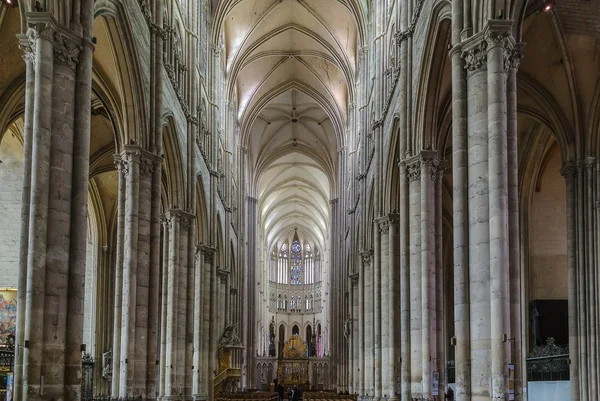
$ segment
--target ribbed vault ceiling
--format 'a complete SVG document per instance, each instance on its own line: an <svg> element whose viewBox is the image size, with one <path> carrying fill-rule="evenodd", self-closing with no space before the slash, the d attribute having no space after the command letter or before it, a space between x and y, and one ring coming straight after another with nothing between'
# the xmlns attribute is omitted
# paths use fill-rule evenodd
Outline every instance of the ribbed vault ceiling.
<svg viewBox="0 0 600 401"><path fill-rule="evenodd" d="M351 83L356 72L358 32L354 0L240 0L231 2L223 24L229 98L237 97L243 144L248 150L248 157L259 201L261 228L269 247L292 234L295 228L305 237L314 241L325 250L329 220L329 199L335 195L337 172L337 150L343 146L348 116L348 107L354 97Z"/></svg>

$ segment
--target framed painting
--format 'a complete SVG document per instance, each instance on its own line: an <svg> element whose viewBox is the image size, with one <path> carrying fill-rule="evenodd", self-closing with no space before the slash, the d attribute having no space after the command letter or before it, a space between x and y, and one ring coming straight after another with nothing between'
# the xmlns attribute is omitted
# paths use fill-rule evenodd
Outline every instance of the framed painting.
<svg viewBox="0 0 600 401"><path fill-rule="evenodd" d="M8 336L14 336L15 332L17 313L17 293L16 289L6 288L2 288L0 291L0 345L6 344Z"/></svg>

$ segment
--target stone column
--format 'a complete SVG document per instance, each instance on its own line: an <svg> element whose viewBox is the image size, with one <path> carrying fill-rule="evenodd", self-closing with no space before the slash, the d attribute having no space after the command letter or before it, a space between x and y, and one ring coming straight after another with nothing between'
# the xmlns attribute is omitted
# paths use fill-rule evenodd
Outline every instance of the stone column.
<svg viewBox="0 0 600 401"><path fill-rule="evenodd" d="M210 313L211 307L211 292L213 268L213 259L215 248L204 245L199 245L202 253L201 262L202 273L201 289L203 292L201 295L201 306L200 313L202 314L201 325L194 329L200 331L201 341L201 348L200 357L201 363L199 369L199 394L197 398L201 400L209 400L209 391L212 391L212 380L214 376L213 372L210 368L210 362L211 330L212 322Z"/></svg>
<svg viewBox="0 0 600 401"><path fill-rule="evenodd" d="M569 341L569 355L571 362L569 366L570 370L570 379L571 399L580 399L579 347L578 306L576 301L577 297L577 269L576 250L577 236L576 232L577 224L576 211L576 179L577 173L575 163L566 163L561 169L561 173L565 179L566 183L566 211L567 247L568 261L567 259L568 282L568 307Z"/></svg>
<svg viewBox="0 0 600 401"><path fill-rule="evenodd" d="M520 240L519 203L519 181L517 127L517 72L523 52L523 44L515 44L513 49L509 53L507 57L507 155L508 177L508 223L509 245L510 309L509 313L510 319L510 335L512 343L509 347L512 351L511 360L515 367L515 375L514 384L516 401L526 400L527 395L522 393L522 388L526 386L527 371L525 360L527 351L522 348L527 342L523 338L522 321L526 318L527 314L523 312L522 293Z"/></svg>
<svg viewBox="0 0 600 401"><path fill-rule="evenodd" d="M490 309L489 228L488 143L487 94L486 49L487 43L481 35L471 37L470 42L463 44L463 57L466 63L467 73L468 131L467 138L468 160L467 177L469 177L468 186L468 242L469 316L471 321L478 324L470 324L471 396L473 400L490 399L491 360L490 339L491 328ZM459 368L464 371L464 367Z"/></svg>
<svg viewBox="0 0 600 401"><path fill-rule="evenodd" d="M374 235L374 253L372 269L373 279L372 295L373 303L373 371L374 401L380 401L382 394L382 378L381 374L382 366L382 321L381 304L383 296L381 283L383 266L382 265L382 257L381 240L382 232L376 219L372 224L375 224Z"/></svg>
<svg viewBox="0 0 600 401"><path fill-rule="evenodd" d="M492 400L504 400L507 390L506 341L509 333L508 326L507 305L509 305L508 287L509 275L508 191L507 140L507 102L505 60L505 52L508 46L513 46L508 35L513 21L490 21L485 33L487 41L488 125L488 149L489 189L490 281L491 337L491 348Z"/></svg>
<svg viewBox="0 0 600 401"><path fill-rule="evenodd" d="M393 308L390 302L390 274L389 251L389 218L386 216L381 218L375 219L378 225L379 239L379 247L380 261L379 259L380 273L379 297L380 310L379 314L380 326L379 362L377 368L379 375L380 396L387 399L393 394L390 390L391 385L389 372L391 364L390 355L390 348L392 345L390 341L391 322L388 310Z"/></svg>
<svg viewBox="0 0 600 401"><path fill-rule="evenodd" d="M399 162L400 174L400 201L399 242L400 264L400 374L401 379L400 388L401 401L411 401L410 369L411 361L410 343L411 339L410 323L411 319L410 312L410 276L409 254L410 250L409 245L409 226L410 222L409 215L409 190L406 161Z"/></svg>
<svg viewBox="0 0 600 401"><path fill-rule="evenodd" d="M88 30L91 19L91 2L87 1L81 4L81 13L73 16L72 24L78 26L77 31L67 28L61 18L57 19L49 13L28 12L26 18L26 36L20 38L27 60L26 86L24 181L24 202L29 201L29 206L23 205L21 213L29 215L23 221L18 295L20 304L16 336L17 342L15 394L22 399L46 397L70 400L80 398L80 382L83 302L83 288L74 286L85 275L85 235L87 228L87 173L89 161L89 116L91 89L91 34ZM81 119L74 119L80 113Z"/></svg>
<svg viewBox="0 0 600 401"><path fill-rule="evenodd" d="M255 311L257 307L256 292L256 279L255 274L256 270L257 258L256 251L258 247L257 241L258 233L257 225L258 221L257 199L252 197L247 197L247 204L247 262L245 287L245 292L244 296L247 301L247 325L245 345L246 360L245 361L247 367L246 376L247 388L253 388L256 382L255 377L254 361L256 353L255 348L256 341L255 338L257 329Z"/></svg>
<svg viewBox="0 0 600 401"><path fill-rule="evenodd" d="M114 301L113 330L113 343L112 352L113 360L111 390L111 394L115 396L119 393L120 373L121 330L122 298L123 262L124 252L125 207L127 166L121 159L121 155L117 154L115 157L115 164L118 170L117 231L117 244L115 266Z"/></svg>
<svg viewBox="0 0 600 401"><path fill-rule="evenodd" d="M165 215L161 216L161 221L163 234L162 239L163 243L161 281L161 313L160 340L159 373L158 397L161 401L166 391L167 361L167 328L168 322L166 316L167 316L168 300L168 286L165 284L168 283L169 249L171 241L170 240L170 222Z"/></svg>
<svg viewBox="0 0 600 401"><path fill-rule="evenodd" d="M389 364L383 369L387 374L388 387L384 391L384 396L387 391L387 396L390 401L396 401L398 390L397 381L400 371L400 365L398 362L400 345L399 340L400 319L397 318L400 307L400 261L398 243L399 215L395 213L388 214L389 225L388 252L388 259L389 273L388 280L389 304L386 305L388 322Z"/></svg>
<svg viewBox="0 0 600 401"><path fill-rule="evenodd" d="M147 389L148 357L148 350L151 345L148 342L149 333L154 329L150 326L148 313L150 298L157 299L158 295L150 284L150 258L151 248L150 237L152 218L152 177L155 170L162 160L159 156L147 151L136 145L126 145L120 157L125 169L125 194L123 254L123 261L121 289L121 314L114 319L120 321L120 344L114 344L120 346L119 377L118 395L122 397L136 395L145 397Z"/></svg>
<svg viewBox="0 0 600 401"><path fill-rule="evenodd" d="M470 310L468 301L469 287L468 260L468 170L467 135L467 87L465 63L462 57L462 47L459 43L454 45L450 52L452 67L452 125L453 213L454 281L455 359L456 401L470 401ZM453 11L453 15L462 13L460 8ZM456 40L461 40L458 33Z"/></svg>
<svg viewBox="0 0 600 401"><path fill-rule="evenodd" d="M203 258L203 250L201 246L196 246L194 262L194 282L193 325L193 347L194 351L193 356L192 393L193 401L198 401L203 399L201 395L203 378L202 375L202 330L203 312L202 308L203 284L203 279L202 274L204 261Z"/></svg>
<svg viewBox="0 0 600 401"><path fill-rule="evenodd" d="M26 67L25 90L25 109L23 137L24 141L23 164L23 187L21 203L21 218L19 263L17 301L17 305L26 305L27 265L29 234L29 227L32 167L33 127L33 122L35 78L35 54L30 46L27 35L21 35L20 40ZM23 365L25 317L25 308L19 307L17 311L17 317L14 377L14 390L13 395L15 399L20 400L23 396Z"/></svg>
<svg viewBox="0 0 600 401"><path fill-rule="evenodd" d="M178 399L181 392L177 378L177 370L179 362L178 357L178 344L177 340L179 325L178 318L179 298L179 278L182 274L179 264L180 260L179 250L180 232L180 220L179 211L171 209L165 217L167 228L169 232L169 241L168 246L165 250L168 254L168 263L165 267L166 271L167 281L163 283L163 288L166 288L166 314L162 315L166 323L165 349L165 363L164 394L161 394L165 400Z"/></svg>
<svg viewBox="0 0 600 401"><path fill-rule="evenodd" d="M139 150L130 148L123 153L121 160L126 164L126 190L123 267L121 319L121 333L120 354L119 396L124 397L133 393L133 383L134 365L133 361L135 342L135 305L137 285L136 280L137 256L137 247L139 191L139 174L140 154Z"/></svg>
<svg viewBox="0 0 600 401"><path fill-rule="evenodd" d="M363 338L364 380L364 388L363 399L372 399L374 395L374 345L373 341L374 335L373 297L373 280L372 251L364 251L361 253L364 271L360 274L364 273L363 290L363 300L364 304L363 309Z"/></svg>
<svg viewBox="0 0 600 401"><path fill-rule="evenodd" d="M432 369L435 352L436 315L435 310L436 304L435 283L436 279L435 268L435 198L434 200L436 178L439 166L439 162L435 151L421 151L420 158L421 167L420 180L420 226L421 250L420 254L421 270L421 312L422 376L423 390L422 397L427 400L431 399L432 393Z"/></svg>
<svg viewBox="0 0 600 401"><path fill-rule="evenodd" d="M364 305L365 301L365 293L364 289L365 285L365 265L370 261L361 254L361 257L359 261L358 288L358 297L357 320L359 325L357 335L358 339L357 343L358 361L357 377L359 398L363 399L365 392L365 325L364 323L365 309Z"/></svg>
<svg viewBox="0 0 600 401"><path fill-rule="evenodd" d="M416 155L406 161L406 174L409 184L408 218L409 230L409 253L408 258L410 277L410 286L408 290L410 302L410 371L410 397L415 398L423 397L423 362L424 358L422 332L423 320L421 246L421 163L420 156Z"/></svg>

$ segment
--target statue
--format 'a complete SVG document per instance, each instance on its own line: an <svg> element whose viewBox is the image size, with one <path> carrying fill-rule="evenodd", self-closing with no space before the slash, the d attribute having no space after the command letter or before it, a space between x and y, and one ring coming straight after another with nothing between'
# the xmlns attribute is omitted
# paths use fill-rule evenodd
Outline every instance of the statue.
<svg viewBox="0 0 600 401"><path fill-rule="evenodd" d="M219 350L226 347L233 348L237 348L242 347L241 340L237 334L236 325L234 324L227 325L223 334L218 344Z"/></svg>
<svg viewBox="0 0 600 401"><path fill-rule="evenodd" d="M113 366L112 349L108 351L103 353L103 366L102 377L108 381L112 381L112 370Z"/></svg>
<svg viewBox="0 0 600 401"><path fill-rule="evenodd" d="M350 317L348 317L344 322L344 329L343 333L346 340L347 341L349 341L350 336L351 332L350 334L351 327L350 329L351 321Z"/></svg>
<svg viewBox="0 0 600 401"><path fill-rule="evenodd" d="M271 357L275 357L275 321L273 316L272 319L269 325L269 356Z"/></svg>

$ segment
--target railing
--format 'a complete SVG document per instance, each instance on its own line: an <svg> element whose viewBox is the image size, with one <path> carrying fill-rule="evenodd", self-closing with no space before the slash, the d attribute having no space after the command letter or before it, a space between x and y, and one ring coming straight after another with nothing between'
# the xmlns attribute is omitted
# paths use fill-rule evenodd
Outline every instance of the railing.
<svg viewBox="0 0 600 401"><path fill-rule="evenodd" d="M95 396L85 400L86 401L142 401L142 396L130 397L126 397L108 396L98 395L100 396Z"/></svg>
<svg viewBox="0 0 600 401"><path fill-rule="evenodd" d="M534 349L526 360L527 368L527 381L552 381L569 380L570 376L569 371L569 362L568 345L556 345L553 337L548 337L546 346L539 346Z"/></svg>
<svg viewBox="0 0 600 401"><path fill-rule="evenodd" d="M240 368L227 368L217 375L214 380L214 390L215 394L228 393L232 392L234 388L229 388L230 385L234 385L234 382L239 380L242 376Z"/></svg>

